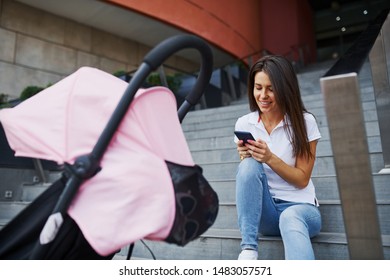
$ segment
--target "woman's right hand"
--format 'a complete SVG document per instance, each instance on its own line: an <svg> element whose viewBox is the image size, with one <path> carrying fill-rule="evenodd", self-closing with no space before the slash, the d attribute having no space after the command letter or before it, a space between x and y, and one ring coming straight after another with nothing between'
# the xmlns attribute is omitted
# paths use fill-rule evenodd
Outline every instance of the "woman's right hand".
<svg viewBox="0 0 390 280"><path fill-rule="evenodd" d="M248 147L246 147L243 140L239 140L237 143L237 150L240 157L240 159L241 161L246 158L251 157L251 155L248 150Z"/></svg>

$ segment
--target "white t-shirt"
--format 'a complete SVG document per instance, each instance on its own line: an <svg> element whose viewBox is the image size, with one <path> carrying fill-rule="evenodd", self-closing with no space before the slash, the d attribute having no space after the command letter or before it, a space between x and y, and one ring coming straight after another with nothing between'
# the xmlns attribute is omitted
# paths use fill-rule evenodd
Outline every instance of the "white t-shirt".
<svg viewBox="0 0 390 280"><path fill-rule="evenodd" d="M259 115L257 111L244 115L238 119L235 126L235 130L238 130L251 132L256 140L260 138L265 141L272 152L287 164L294 167L296 159L293 153L292 145L289 137L284 128L284 120L279 123L269 135L266 130L262 121L259 121ZM311 179L305 188L300 189L287 182L277 174L266 164L264 164L265 173L266 173L271 195L275 198L287 201L307 203L318 205L318 202L316 198L314 186ZM304 117L306 124L308 138L308 142L320 139L321 135L314 116L308 113L304 113ZM238 138L234 135L234 142L238 143Z"/></svg>

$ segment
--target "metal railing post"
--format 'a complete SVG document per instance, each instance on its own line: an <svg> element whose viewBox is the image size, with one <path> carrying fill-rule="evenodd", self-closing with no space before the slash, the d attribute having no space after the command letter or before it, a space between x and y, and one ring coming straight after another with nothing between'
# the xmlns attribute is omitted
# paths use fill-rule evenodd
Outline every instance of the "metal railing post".
<svg viewBox="0 0 390 280"><path fill-rule="evenodd" d="M390 56L390 25L389 14L386 20L382 26L382 28L369 54L369 58L371 66L372 77L376 103L379 128L380 132L384 164L384 168L379 173L390 173L390 99L390 89L389 80L388 65L386 56Z"/></svg>
<svg viewBox="0 0 390 280"><path fill-rule="evenodd" d="M158 69L158 71L160 79L162 86L169 88L168 87L168 83L167 81L165 72L164 67L165 66L161 65L160 66Z"/></svg>
<svg viewBox="0 0 390 280"><path fill-rule="evenodd" d="M230 91L229 93L233 100L237 100L238 99L233 79L233 76L231 72L231 68L230 65L226 65L223 70L226 72L227 76L228 83Z"/></svg>
<svg viewBox="0 0 390 280"><path fill-rule="evenodd" d="M356 73L350 73L320 78L321 89L324 96L325 106L329 128L336 170L337 179L342 207L348 244L350 259L384 259L380 229L374 188L366 134L362 109L358 79Z"/></svg>
<svg viewBox="0 0 390 280"><path fill-rule="evenodd" d="M43 183L47 183L48 181L47 179L43 168L42 163L40 159L35 159L34 157L33 161L34 167L37 175L39 179L39 182Z"/></svg>

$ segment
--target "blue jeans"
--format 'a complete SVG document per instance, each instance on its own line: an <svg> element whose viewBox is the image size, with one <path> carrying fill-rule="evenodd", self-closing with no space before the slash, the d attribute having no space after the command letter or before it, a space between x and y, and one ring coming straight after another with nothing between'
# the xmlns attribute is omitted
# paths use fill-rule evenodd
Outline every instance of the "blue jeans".
<svg viewBox="0 0 390 280"><path fill-rule="evenodd" d="M264 171L263 164L251 158L246 158L239 164L236 177L236 199L238 219L238 224L242 237L241 248L258 250L258 232L263 235L282 236L285 254L285 259L297 259L306 260L315 258L310 238L318 234L321 229L321 216L318 207L307 203L300 203L290 202L272 198L269 189L266 175Z"/></svg>

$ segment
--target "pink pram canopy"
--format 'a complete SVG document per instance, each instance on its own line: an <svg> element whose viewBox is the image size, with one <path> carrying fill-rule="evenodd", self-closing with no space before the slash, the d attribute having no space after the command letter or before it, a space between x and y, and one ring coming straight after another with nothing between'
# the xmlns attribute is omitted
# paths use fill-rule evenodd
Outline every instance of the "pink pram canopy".
<svg viewBox="0 0 390 280"><path fill-rule="evenodd" d="M169 233L175 216L175 201L172 181L165 160L183 165L193 166L194 164L178 119L176 101L169 89L162 87L156 87L148 89L139 89L127 113L101 161L102 170L96 175L82 184L68 211L69 215L75 220L90 245L101 255L107 255L139 239L163 240ZM60 164L65 162L72 164L78 156L90 153L128 84L110 74L93 68L84 67L12 109L4 109L0 111L0 121L4 128L8 141L16 156L20 156L52 160Z"/></svg>

